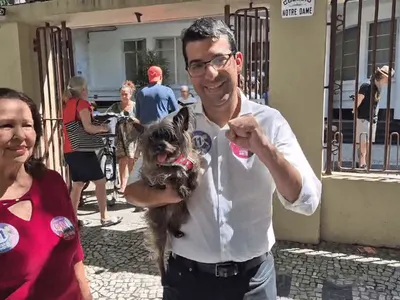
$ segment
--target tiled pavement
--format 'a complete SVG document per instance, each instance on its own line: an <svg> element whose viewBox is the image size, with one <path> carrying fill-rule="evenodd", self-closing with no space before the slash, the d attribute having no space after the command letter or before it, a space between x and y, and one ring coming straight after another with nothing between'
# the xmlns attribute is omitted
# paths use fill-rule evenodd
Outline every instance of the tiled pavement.
<svg viewBox="0 0 400 300"><path fill-rule="evenodd" d="M376 255L361 254L357 246L323 243L318 246L279 241L273 249L275 257L279 299L324 299L340 300L363 299L377 299L381 300L400 299L400 251L385 249L378 249ZM91 224L82 230L82 241L85 249L87 270L93 293L95 299L133 299L138 300L161 299L162 292L154 263L149 260L148 254L143 245L143 232L145 228L141 213L135 213L131 206L119 201L110 214L124 216L123 222L115 227L101 228L98 219L98 215L93 202L89 202L80 212L83 218L93 220Z"/></svg>

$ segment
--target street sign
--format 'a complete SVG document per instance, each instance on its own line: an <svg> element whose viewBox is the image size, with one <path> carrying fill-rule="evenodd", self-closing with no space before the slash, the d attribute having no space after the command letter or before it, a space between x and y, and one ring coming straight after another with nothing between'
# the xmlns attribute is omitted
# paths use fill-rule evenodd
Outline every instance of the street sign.
<svg viewBox="0 0 400 300"><path fill-rule="evenodd" d="M315 0L281 0L282 6L281 4L282 10L281 8L282 14L282 18L286 18L307 17L314 15Z"/></svg>

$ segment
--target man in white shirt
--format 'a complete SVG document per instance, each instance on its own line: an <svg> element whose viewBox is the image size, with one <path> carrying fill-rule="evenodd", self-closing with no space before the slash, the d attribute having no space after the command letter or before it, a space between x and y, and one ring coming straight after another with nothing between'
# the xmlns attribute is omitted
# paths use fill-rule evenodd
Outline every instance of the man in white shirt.
<svg viewBox="0 0 400 300"><path fill-rule="evenodd" d="M196 130L193 134L193 143L201 152L206 163L205 172L198 187L188 202L190 220L181 227L186 236L179 239L171 237L171 254L168 261L167 273L163 281L164 291L163 300L243 300L276 300L276 280L273 257L270 251L275 242L272 224L272 197L276 188L280 200L287 209L310 216L318 208L321 192L321 184L308 163L288 123L277 110L250 101L238 90L238 76L242 68L243 56L237 50L233 32L221 21L210 18L197 19L183 34L184 58L192 83L201 101L193 105L196 121ZM161 191L150 188L140 178L139 169L136 169L126 190L126 199L135 205L153 207L181 201L171 187Z"/></svg>

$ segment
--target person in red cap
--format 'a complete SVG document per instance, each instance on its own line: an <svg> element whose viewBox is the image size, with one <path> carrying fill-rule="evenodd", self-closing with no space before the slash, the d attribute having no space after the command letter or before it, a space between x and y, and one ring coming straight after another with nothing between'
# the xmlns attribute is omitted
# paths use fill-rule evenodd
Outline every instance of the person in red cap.
<svg viewBox="0 0 400 300"><path fill-rule="evenodd" d="M162 69L158 66L151 66L147 71L149 84L137 92L136 99L136 118L144 125L163 118L172 112L178 110L178 104L174 93L170 87L162 85L163 75Z"/></svg>

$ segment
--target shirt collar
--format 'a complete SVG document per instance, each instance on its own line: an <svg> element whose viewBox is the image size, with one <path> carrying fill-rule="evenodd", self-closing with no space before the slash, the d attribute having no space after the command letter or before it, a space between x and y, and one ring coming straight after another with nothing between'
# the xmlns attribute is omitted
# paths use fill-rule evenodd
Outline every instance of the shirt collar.
<svg viewBox="0 0 400 300"><path fill-rule="evenodd" d="M238 89L241 100L241 109L239 115L240 116L246 115L251 113L250 102L250 101L243 92L242 90ZM199 114L205 115L201 101L198 101L194 106L194 113Z"/></svg>

